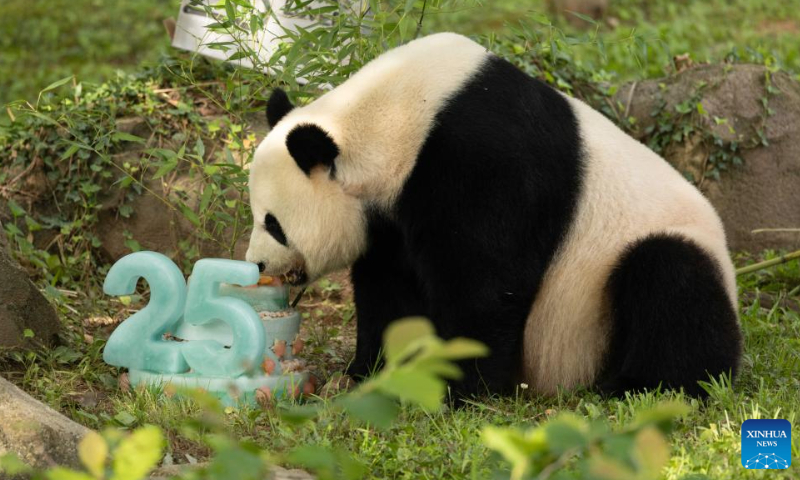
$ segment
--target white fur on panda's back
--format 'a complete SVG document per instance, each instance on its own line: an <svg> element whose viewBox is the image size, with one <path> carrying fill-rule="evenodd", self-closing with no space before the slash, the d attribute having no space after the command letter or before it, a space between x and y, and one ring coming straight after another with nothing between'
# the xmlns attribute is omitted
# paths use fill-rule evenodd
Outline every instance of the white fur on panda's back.
<svg viewBox="0 0 800 480"><path fill-rule="evenodd" d="M576 218L543 281L526 326L524 346L524 381L538 392L552 394L561 386L567 388L591 384L596 378L607 345L610 325L609 307L604 288L615 264L625 247L648 234L665 232L681 234L697 243L718 261L732 304L736 306L736 286L733 266L729 258L722 223L710 203L662 158L620 130L602 115L578 100L569 99L577 118L586 156L583 191L576 213Z"/></svg>
<svg viewBox="0 0 800 480"><path fill-rule="evenodd" d="M488 54L485 48L465 37L449 33L440 33L419 39L385 53L365 66L344 83L307 106L293 110L276 127L275 134L270 136L280 142L297 123L313 122L329 132L342 151L337 163L337 178L343 185L345 191L367 202L388 208L392 205L415 163L418 154L433 124L433 120L448 98L457 92L480 68Z"/></svg>

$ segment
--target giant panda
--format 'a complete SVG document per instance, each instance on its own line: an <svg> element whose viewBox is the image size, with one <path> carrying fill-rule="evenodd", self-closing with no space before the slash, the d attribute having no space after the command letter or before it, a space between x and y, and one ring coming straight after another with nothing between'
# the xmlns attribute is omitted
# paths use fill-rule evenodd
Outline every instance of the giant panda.
<svg viewBox="0 0 800 480"><path fill-rule="evenodd" d="M348 374L363 377L378 363L383 331L389 323L404 316L428 316L443 338L468 337L484 342L492 353L486 358L463 363L464 378L451 386L457 394L506 393L523 383L542 396L583 386L610 395L653 389L683 389L688 395L705 395L700 383L720 374L736 375L742 347L734 273L722 224L711 204L668 163L583 102L559 93L462 35L441 33L414 40L371 61L345 82L305 106L294 108L283 91L275 90L268 101L267 114L272 130L258 147L250 168L249 188L254 225L246 257L263 271L302 285L336 270L351 267L357 318L357 347Z"/></svg>

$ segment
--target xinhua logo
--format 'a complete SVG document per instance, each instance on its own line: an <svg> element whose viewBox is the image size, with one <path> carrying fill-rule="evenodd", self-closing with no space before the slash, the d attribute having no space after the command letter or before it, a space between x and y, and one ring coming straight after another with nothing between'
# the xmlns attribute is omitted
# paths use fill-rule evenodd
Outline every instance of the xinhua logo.
<svg viewBox="0 0 800 480"><path fill-rule="evenodd" d="M741 437L742 456L741 461L743 466L748 469L787 469L791 464L791 425L789 421L782 419L771 419L761 420L752 419L746 421L742 424Z"/></svg>

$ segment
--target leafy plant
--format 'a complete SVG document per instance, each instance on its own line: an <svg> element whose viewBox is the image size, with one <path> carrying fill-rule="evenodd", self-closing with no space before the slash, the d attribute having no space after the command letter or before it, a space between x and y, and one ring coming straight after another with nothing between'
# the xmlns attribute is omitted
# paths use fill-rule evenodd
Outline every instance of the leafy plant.
<svg viewBox="0 0 800 480"><path fill-rule="evenodd" d="M562 415L526 432L510 427L484 427L483 441L512 464L510 479L537 478L643 479L655 478L669 457L668 444L663 434L668 432L672 419L687 412L687 406L680 404L664 404L650 411L640 412L636 421L622 430L614 431L604 422L587 422L574 415ZM486 355L486 347L474 341L458 338L445 341L437 337L431 324L426 319L412 318L393 322L385 334L385 369L352 391L330 401L280 408L281 418L295 429L312 424L321 412L339 411L369 428L387 429L397 420L402 403L432 412L440 408L445 395L446 379L458 379L462 375L454 361ZM364 466L344 450L330 446L301 444L279 455L267 454L250 441L233 439L224 419L227 411L217 399L202 391L183 391L184 395L196 402L205 413L184 423L184 432L190 438L206 443L215 453L207 465L185 470L180 477L185 479L264 478L271 462L290 463L314 470L320 479L358 479L365 474ZM159 428L145 425L127 436L115 429L107 429L100 435L93 432L85 437L78 448L84 471L74 471L59 466L39 473L39 477L51 480L138 480L144 478L157 464L163 455L164 440ZM0 462L0 471L18 473L30 470L13 458L7 457Z"/></svg>
<svg viewBox="0 0 800 480"><path fill-rule="evenodd" d="M684 404L666 403L648 411L642 411L635 422L620 431L612 431L605 422L589 422L572 414L564 414L540 426L524 431L512 428L485 427L483 433L484 442L511 464L510 480L558 478L579 478L589 480L629 480L657 478L670 456L668 443L664 435L669 432L672 420L689 412Z"/></svg>
<svg viewBox="0 0 800 480"><path fill-rule="evenodd" d="M460 338L444 341L437 337L431 324L426 319L414 318L395 322L388 329L385 337L386 368L352 392L338 398L330 405L317 403L285 410L282 417L295 424L312 419L323 408L338 409L355 419L378 428L387 428L399 414L398 402L416 405L430 411L440 408L445 393L446 379L457 379L462 374L453 361L486 355L487 349L477 342ZM163 454L164 440L159 428L145 425L126 437L116 429L105 430L102 436L91 431L79 444L79 454L85 473L57 467L42 473L48 480L138 480L143 478L157 465ZM259 479L265 476L269 457L251 443L233 439L224 424L225 410L217 399L201 391L183 391L185 395L199 403L206 413L201 419L188 422L185 427L187 435L208 444L216 453L208 466L186 473L185 478L222 479L226 478ZM336 449L320 447L300 446L283 455L283 459L317 470L319 478L360 479L364 468L346 453ZM28 470L12 457L0 461L0 472L19 473Z"/></svg>

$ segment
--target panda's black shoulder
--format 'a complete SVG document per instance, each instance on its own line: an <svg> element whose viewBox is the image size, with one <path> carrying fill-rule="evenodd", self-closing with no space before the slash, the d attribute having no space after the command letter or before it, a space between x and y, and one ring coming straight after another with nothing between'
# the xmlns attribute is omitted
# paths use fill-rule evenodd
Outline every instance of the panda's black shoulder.
<svg viewBox="0 0 800 480"><path fill-rule="evenodd" d="M430 258L453 259L448 271L496 272L498 283L528 294L537 291L543 274L574 221L582 189L585 158L577 117L566 97L542 82L528 75L502 58L489 54L477 70L446 101L437 115L396 204L397 217L410 243L411 251L431 251ZM531 306L523 301L519 306L521 313ZM444 277L439 282L453 281Z"/></svg>
<svg viewBox="0 0 800 480"><path fill-rule="evenodd" d="M457 91L451 93L438 113L418 155L401 197L427 197L428 191L451 192L450 200L464 201L466 183L473 187L475 193L497 190L496 196L484 200L502 202L518 197L527 203L535 199L538 206L551 207L552 223L568 224L579 197L586 158L580 133L579 121L570 101L555 89L522 71L506 60L493 54L487 54L482 63Z"/></svg>
<svg viewBox="0 0 800 480"><path fill-rule="evenodd" d="M508 61L490 53L476 71L457 92L453 93L446 103L441 116L458 111L468 111L474 114L461 118L462 123L476 122L483 127L519 126L524 127L535 121L542 124L542 128L530 130L530 134L543 133L539 140L556 142L562 145L571 145L577 148L580 142L578 131L577 119L567 99L555 89L538 79L527 74ZM449 123L450 128L458 128L463 126L453 122L458 119L450 114ZM481 125L482 121L493 122Z"/></svg>

